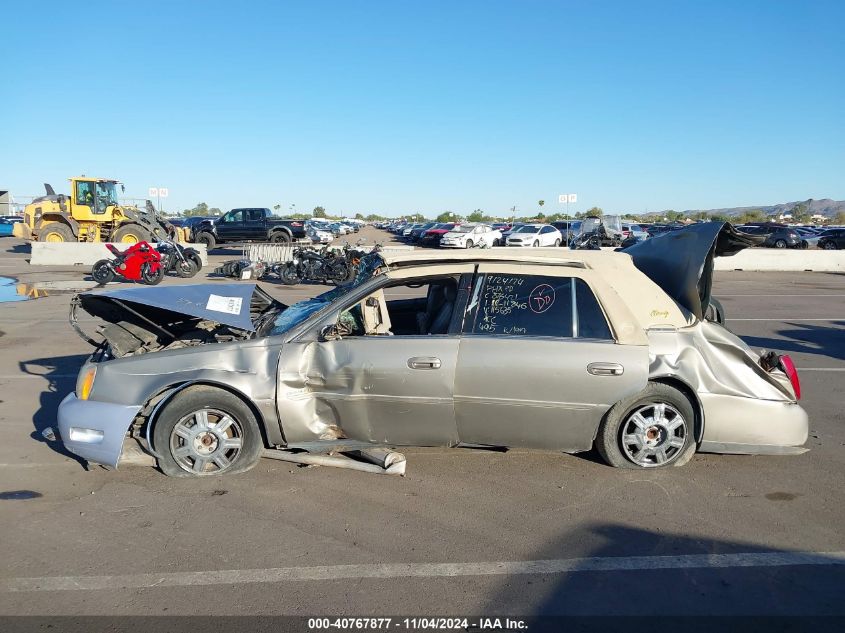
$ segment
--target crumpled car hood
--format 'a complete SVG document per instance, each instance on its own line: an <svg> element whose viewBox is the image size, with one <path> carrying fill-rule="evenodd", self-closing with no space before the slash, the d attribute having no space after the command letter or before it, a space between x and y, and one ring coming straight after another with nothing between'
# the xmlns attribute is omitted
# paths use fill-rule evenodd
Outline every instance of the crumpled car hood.
<svg viewBox="0 0 845 633"><path fill-rule="evenodd" d="M81 307L93 316L112 322L115 313L132 311L163 326L171 320L173 315L181 315L211 321L250 332L257 330L255 320L269 307L273 305L284 307L255 284L198 284L155 287L137 287L97 293L83 293L78 296Z"/></svg>
<svg viewBox="0 0 845 633"><path fill-rule="evenodd" d="M763 242L765 238L738 232L730 223L708 222L693 225L654 237L621 250L631 256L635 265L679 304L694 314L698 319L702 319L710 303L713 272L713 259L717 256L730 256L748 247L755 246Z"/></svg>

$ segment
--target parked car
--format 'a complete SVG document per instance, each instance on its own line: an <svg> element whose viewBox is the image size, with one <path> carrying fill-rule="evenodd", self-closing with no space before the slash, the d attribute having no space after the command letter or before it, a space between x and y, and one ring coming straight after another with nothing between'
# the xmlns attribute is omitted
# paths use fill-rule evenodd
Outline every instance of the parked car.
<svg viewBox="0 0 845 633"><path fill-rule="evenodd" d="M501 230L502 234L502 240L503 244L506 244L508 237L516 230L522 226L524 226L524 223L514 223L506 230Z"/></svg>
<svg viewBox="0 0 845 633"><path fill-rule="evenodd" d="M456 227L451 231L443 235L440 241L440 246L444 248L472 248L478 246L487 248L501 245L501 232L485 224L465 224Z"/></svg>
<svg viewBox="0 0 845 633"><path fill-rule="evenodd" d="M439 246L441 238L447 233L453 230L459 224L453 223L439 223L425 232L420 238L419 243L424 246Z"/></svg>
<svg viewBox="0 0 845 633"><path fill-rule="evenodd" d="M821 232L813 228L803 227L795 227L794 229L798 234L801 240L801 248L807 249L808 248L817 248L821 233Z"/></svg>
<svg viewBox="0 0 845 633"><path fill-rule="evenodd" d="M828 229L819 236L818 244L818 248L829 250L845 249L845 229L841 228L836 228L834 229Z"/></svg>
<svg viewBox="0 0 845 633"><path fill-rule="evenodd" d="M580 220L568 220L566 221L559 221L553 222L550 224L560 231L562 238L562 245L566 246L579 231L582 223Z"/></svg>
<svg viewBox="0 0 845 633"><path fill-rule="evenodd" d="M209 251L218 244L235 241L267 241L277 243L287 243L306 237L304 222L299 220L276 218L268 208L241 208L232 210L218 218L201 222L194 229L194 241L206 244Z"/></svg>
<svg viewBox="0 0 845 633"><path fill-rule="evenodd" d="M4 218L0 218L0 237L13 235L13 229L15 222Z"/></svg>
<svg viewBox="0 0 845 633"><path fill-rule="evenodd" d="M7 223L12 224L24 221L24 217L19 215L11 214L13 215L0 215L0 220L6 221Z"/></svg>
<svg viewBox="0 0 845 633"><path fill-rule="evenodd" d="M419 242L423 234L428 230L434 227L438 223L434 222L430 222L423 224L411 231L411 233L408 238L409 243L415 243Z"/></svg>
<svg viewBox="0 0 845 633"><path fill-rule="evenodd" d="M737 229L748 234L758 236L765 236L765 241L759 246L775 248L801 248L801 239L797 232L793 229L782 225L758 224L741 226Z"/></svg>
<svg viewBox="0 0 845 633"><path fill-rule="evenodd" d="M526 224L513 231L507 239L506 246L527 247L560 246L562 242L562 237L560 232L553 226L546 224Z"/></svg>
<svg viewBox="0 0 845 633"><path fill-rule="evenodd" d="M312 222L306 222L306 235L313 243L322 244L328 244L332 242L334 238L333 233L324 225Z"/></svg>
<svg viewBox="0 0 845 633"><path fill-rule="evenodd" d="M80 370L76 390L65 397L58 410L57 436L72 453L93 462L116 467L128 432L142 439L164 473L175 476L213 476L249 470L267 447L324 453L356 447L447 446L472 445L535 448L575 453L595 449L609 465L625 468L681 466L697 451L779 455L803 453L808 430L808 416L799 404L800 381L790 357L757 353L721 324L708 320L712 255L735 252L755 240L713 222L638 243L625 252L552 250L528 251L481 250L366 254L354 282L290 306L280 304L255 284L210 284L130 288L74 296L70 318L81 335L98 346ZM104 322L99 343L86 334L75 316L79 309ZM402 289L402 298L389 299L391 289Z"/></svg>
<svg viewBox="0 0 845 633"><path fill-rule="evenodd" d="M623 239L633 238L639 241L646 239L649 237L648 233L638 224L622 224L622 233Z"/></svg>
<svg viewBox="0 0 845 633"><path fill-rule="evenodd" d="M421 223L413 223L406 226L402 231L401 235L405 240L409 239L413 231L417 229L422 227L424 225Z"/></svg>

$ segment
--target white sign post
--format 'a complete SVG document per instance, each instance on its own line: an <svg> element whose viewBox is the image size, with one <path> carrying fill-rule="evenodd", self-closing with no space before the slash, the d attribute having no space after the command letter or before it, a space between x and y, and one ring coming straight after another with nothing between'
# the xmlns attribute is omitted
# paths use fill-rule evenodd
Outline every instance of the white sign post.
<svg viewBox="0 0 845 633"><path fill-rule="evenodd" d="M566 194L559 194L559 203L567 205L566 211L568 217L569 215L569 204L573 202L573 204L577 202L577 194L573 193Z"/></svg>
<svg viewBox="0 0 845 633"><path fill-rule="evenodd" d="M148 194L150 198L157 198L157 207L160 214L162 212L160 198L167 198L169 194L168 188L158 187L150 187L148 190Z"/></svg>

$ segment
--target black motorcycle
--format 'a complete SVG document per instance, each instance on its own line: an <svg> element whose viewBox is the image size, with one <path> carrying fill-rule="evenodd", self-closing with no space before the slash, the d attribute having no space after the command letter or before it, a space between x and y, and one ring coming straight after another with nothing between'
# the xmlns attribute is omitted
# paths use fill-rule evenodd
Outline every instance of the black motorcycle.
<svg viewBox="0 0 845 633"><path fill-rule="evenodd" d="M178 243L169 239L163 239L154 246L161 256L161 264L165 273L174 273L180 277L185 278L189 278L195 276L202 267L202 261L199 253L196 249L189 247L185 247Z"/></svg>
<svg viewBox="0 0 845 633"><path fill-rule="evenodd" d="M349 266L345 257L325 247L319 251L306 247L294 249L292 261L278 266L278 273L282 282L288 285L295 285L305 281L340 284L344 283L350 276Z"/></svg>

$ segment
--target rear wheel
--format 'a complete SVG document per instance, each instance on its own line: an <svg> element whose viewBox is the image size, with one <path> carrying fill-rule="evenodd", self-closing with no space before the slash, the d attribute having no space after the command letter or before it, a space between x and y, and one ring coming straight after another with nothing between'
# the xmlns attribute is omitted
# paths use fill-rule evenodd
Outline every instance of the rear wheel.
<svg viewBox="0 0 845 633"><path fill-rule="evenodd" d="M622 468L649 468L669 466L681 466L690 460L695 451L695 412L689 400L678 390L666 384L652 382L639 394L615 404L607 413L596 438L596 448L606 462L612 466Z"/></svg>
<svg viewBox="0 0 845 633"><path fill-rule="evenodd" d="M539 247L540 245L539 241L535 240L535 241L532 246L535 247Z"/></svg>
<svg viewBox="0 0 845 633"><path fill-rule="evenodd" d="M111 260L104 259L96 262L92 268L92 277L98 284L103 285L107 284L115 279L115 274L113 269Z"/></svg>
<svg viewBox="0 0 845 633"><path fill-rule="evenodd" d="M39 241L55 243L66 242L76 242L77 240L69 226L60 222L51 222L41 226L43 227L39 231Z"/></svg>
<svg viewBox="0 0 845 633"><path fill-rule="evenodd" d="M780 240L776 240L774 244L775 248L786 248L787 244L785 240L779 239Z"/></svg>
<svg viewBox="0 0 845 633"><path fill-rule="evenodd" d="M160 265L154 270L151 263L147 262L141 266L140 275L142 283L149 285L156 285L160 283L164 277L165 272L163 267Z"/></svg>
<svg viewBox="0 0 845 633"><path fill-rule="evenodd" d="M824 243L822 247L825 250L836 250L837 248L834 242L829 241Z"/></svg>
<svg viewBox="0 0 845 633"><path fill-rule="evenodd" d="M351 266L343 259L339 259L338 261L332 262L329 266L328 276L330 281L336 285L340 285L348 281L349 277L351 276L350 271Z"/></svg>
<svg viewBox="0 0 845 633"><path fill-rule="evenodd" d="M559 247L561 243L561 241L560 239L556 239L554 243L554 247Z"/></svg>
<svg viewBox="0 0 845 633"><path fill-rule="evenodd" d="M291 240L290 235L283 231L277 231L270 236L270 242L278 244L288 244Z"/></svg>
<svg viewBox="0 0 845 633"><path fill-rule="evenodd" d="M119 227L113 234L111 241L115 242L131 244L143 241L150 241L152 238L150 232L141 226L136 224L128 224Z"/></svg>
<svg viewBox="0 0 845 633"><path fill-rule="evenodd" d="M264 446L257 420L248 406L234 394L215 387L195 386L178 393L164 408L156 421L153 431L153 444L160 457L158 464L162 471L169 476L209 476L242 472L254 467Z"/></svg>

